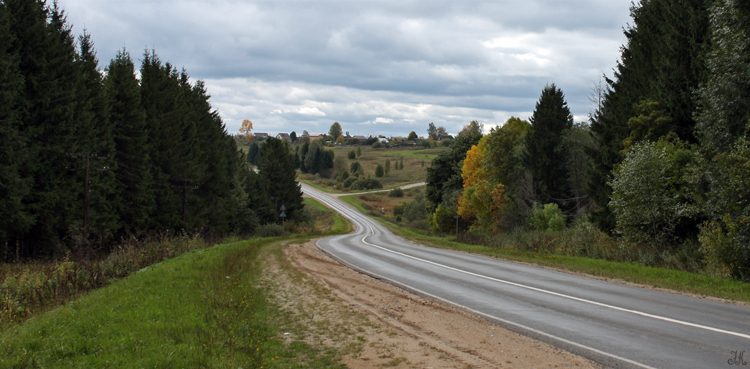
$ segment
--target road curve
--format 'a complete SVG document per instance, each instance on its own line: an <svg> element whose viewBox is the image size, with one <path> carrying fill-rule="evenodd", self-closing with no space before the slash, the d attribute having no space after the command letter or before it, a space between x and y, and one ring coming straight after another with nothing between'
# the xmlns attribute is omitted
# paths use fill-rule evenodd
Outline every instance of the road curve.
<svg viewBox="0 0 750 369"><path fill-rule="evenodd" d="M747 307L625 285L453 251L420 246L400 238L378 223L345 203L324 193L303 185L304 192L350 219L356 228L352 233L318 240L318 247L331 256L357 270L384 280L416 293L433 297L464 308L502 326L555 345L608 366L622 368L717 368L735 364L750 365L750 311ZM748 352L740 359L742 351Z"/></svg>

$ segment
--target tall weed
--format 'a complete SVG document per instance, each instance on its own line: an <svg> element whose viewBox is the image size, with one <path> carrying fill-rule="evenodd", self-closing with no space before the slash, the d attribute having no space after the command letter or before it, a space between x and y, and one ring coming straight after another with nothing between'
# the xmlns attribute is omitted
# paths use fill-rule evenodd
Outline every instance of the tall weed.
<svg viewBox="0 0 750 369"><path fill-rule="evenodd" d="M206 241L199 235L192 236L185 234L176 237L163 234L140 240L134 238L126 239L105 258L98 260L71 260L67 258L48 263L38 263L23 265L0 265L1 274L0 291L2 298L2 306L0 306L0 326L27 319L37 312L69 300L78 294L106 285L115 279L122 278L140 269L167 259L198 249L207 247Z"/></svg>

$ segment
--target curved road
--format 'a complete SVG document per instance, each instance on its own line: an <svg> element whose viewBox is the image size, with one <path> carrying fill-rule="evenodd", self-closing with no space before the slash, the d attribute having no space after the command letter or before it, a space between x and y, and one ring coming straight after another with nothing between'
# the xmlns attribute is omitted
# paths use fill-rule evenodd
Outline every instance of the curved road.
<svg viewBox="0 0 750 369"><path fill-rule="evenodd" d="M324 193L303 185L303 191L350 219L357 229L352 233L318 240L318 247L331 256L357 270L388 281L410 291L436 298L464 308L502 326L547 342L612 367L633 368L720 368L730 366L750 366L750 309L740 306L619 284L458 252L419 246L396 236L377 222L339 200Z"/></svg>

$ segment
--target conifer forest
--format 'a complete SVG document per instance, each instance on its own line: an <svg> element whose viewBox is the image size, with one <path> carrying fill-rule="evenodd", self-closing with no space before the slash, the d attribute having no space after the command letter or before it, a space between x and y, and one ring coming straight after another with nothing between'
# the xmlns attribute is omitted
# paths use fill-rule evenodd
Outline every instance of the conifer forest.
<svg viewBox="0 0 750 369"><path fill-rule="evenodd" d="M15 261L77 253L105 252L122 237L139 237L150 232L188 232L221 237L230 234L250 234L260 224L278 221L279 208L285 204L289 220L294 220L302 207L301 192L295 180L294 160L285 142L265 146L272 154L261 153L259 167L274 168L259 174L252 170L216 111L212 107L204 83L190 80L188 72L160 59L155 51L146 51L138 68L130 52L124 49L100 71L92 35L73 35L64 11L54 2L34 0L2 0L0 4L0 209L0 261Z"/></svg>

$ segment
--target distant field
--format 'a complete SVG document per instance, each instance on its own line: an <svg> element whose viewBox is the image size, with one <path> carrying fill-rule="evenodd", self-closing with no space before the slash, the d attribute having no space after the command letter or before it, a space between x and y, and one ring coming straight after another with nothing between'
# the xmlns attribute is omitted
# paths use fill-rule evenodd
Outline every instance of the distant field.
<svg viewBox="0 0 750 369"><path fill-rule="evenodd" d="M413 183L426 181L426 170L430 165L431 161L447 148L442 147L426 149L409 147L399 148L388 148L374 149L368 146L360 146L362 155L353 160L348 159L347 155L352 149L356 151L356 147L340 147L326 148L334 151L335 157L345 157L349 166L357 160L363 167L365 174L375 178L375 170L378 164L385 166L386 159L391 161L391 170L387 175L379 179L385 189ZM316 178L315 176L302 174L299 178L318 185L332 191L335 179ZM404 170L395 170L396 162L403 159L404 165Z"/></svg>

